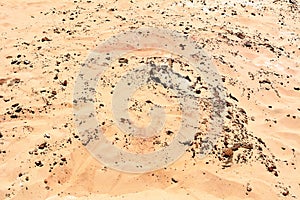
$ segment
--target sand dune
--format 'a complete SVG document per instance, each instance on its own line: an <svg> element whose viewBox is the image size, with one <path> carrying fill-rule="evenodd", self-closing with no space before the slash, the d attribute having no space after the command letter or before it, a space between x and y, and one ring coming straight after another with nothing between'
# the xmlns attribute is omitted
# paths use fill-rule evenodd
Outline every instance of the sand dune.
<svg viewBox="0 0 300 200"><path fill-rule="evenodd" d="M299 13L300 5L296 0L262 1L197 1L96 1L80 0L70 1L30 0L0 1L0 53L1 57L0 86L0 199L180 199L300 199L300 59L300 17ZM179 160L164 168L151 172L139 174L126 173L108 168L91 155L82 143L74 121L73 108L73 97L75 82L81 67L89 54L97 45L121 31L132 30L142 27L156 27L179 31L202 46L221 75L225 87L226 103L223 131L214 149L202 159L193 155L199 148L201 135L192 142L187 151ZM104 95L112 85L104 85L99 94L99 105L102 101L108 104L98 108L99 118L104 117L107 123L104 127L107 135L116 145L129 151L152 151L161 148L173 138L168 135L146 141L130 139L133 143L129 145L123 140L122 131L115 134L116 128L109 123L112 117L109 106L109 95ZM167 126L177 130L181 111L174 109L179 105L162 95L148 95L153 89L141 89L136 96L140 103L150 98L167 106ZM131 115L137 119L142 118L140 125L146 125L149 120L143 112L138 113L137 108L150 109L148 104L135 105L133 100ZM161 62L161 54L148 60L128 55L128 67L140 62ZM125 60L114 62L115 69L110 72L115 74L119 65L123 63L123 70L127 71ZM188 64L174 61L174 65L189 69ZM107 73L107 81L117 81L114 76ZM208 129L204 123L198 128L203 132ZM146 52L140 52L141 57L150 55ZM116 134L122 139L116 141ZM197 81L194 76L190 82Z"/></svg>

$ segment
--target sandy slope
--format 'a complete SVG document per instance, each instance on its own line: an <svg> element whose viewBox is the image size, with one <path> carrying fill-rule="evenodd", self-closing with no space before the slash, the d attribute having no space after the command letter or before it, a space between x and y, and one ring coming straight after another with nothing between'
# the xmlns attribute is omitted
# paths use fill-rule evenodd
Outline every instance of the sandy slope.
<svg viewBox="0 0 300 200"><path fill-rule="evenodd" d="M258 1L254 3L243 1L231 1L226 4L218 1L200 2L180 1L130 1L99 2L95 1L28 1L15 0L0 2L0 53L1 57L0 88L0 199L172 199L300 199L300 193L300 102L300 45L300 16L296 1ZM127 174L106 168L90 155L78 139L78 134L74 126L72 103L74 83L81 65L85 60L89 52L98 43L121 31L145 26L169 28L184 32L202 45L223 77L226 88L228 114L220 141L213 152L203 159L192 158L192 153L197 141L181 159L167 168L144 174ZM226 158L224 151L234 148L233 155Z"/></svg>

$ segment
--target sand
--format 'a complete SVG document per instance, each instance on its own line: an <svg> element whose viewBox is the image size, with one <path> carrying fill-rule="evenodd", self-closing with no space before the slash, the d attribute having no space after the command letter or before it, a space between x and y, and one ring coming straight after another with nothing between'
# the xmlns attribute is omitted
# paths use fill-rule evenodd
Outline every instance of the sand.
<svg viewBox="0 0 300 200"><path fill-rule="evenodd" d="M87 1L14 0L0 2L0 53L1 57L0 88L0 199L175 199L300 199L300 59L299 43L300 33L300 5L295 1L226 1L154 1ZM226 112L223 130L215 149L202 159L195 157L201 136L195 138L191 145L181 158L167 167L151 172L141 174L120 172L105 166L89 153L82 143L74 121L73 108L73 95L75 82L81 66L89 54L97 45L119 32L142 27L156 27L179 31L200 44L208 55L221 76L226 90ZM153 139L141 145L139 140L134 141L126 150L145 152L163 148L163 141L171 141L171 137L166 136L152 146ZM166 98L168 125L176 131L181 112L172 110L179 105ZM140 102L145 101L154 90L143 88L135 95ZM113 139L114 127L106 126L106 135L120 147L127 143L121 138L118 143ZM146 115L135 111L130 114L135 120L141 118L140 126L147 124L149 120ZM103 116L100 108L98 118L105 117L107 122L112 118L110 114ZM163 97L150 95L153 99L163 104ZM108 96L101 97L109 104ZM134 59L128 57L131 65ZM102 87L102 93L109 89ZM110 109L105 107L105 112L109 113ZM201 130L205 131L205 124Z"/></svg>

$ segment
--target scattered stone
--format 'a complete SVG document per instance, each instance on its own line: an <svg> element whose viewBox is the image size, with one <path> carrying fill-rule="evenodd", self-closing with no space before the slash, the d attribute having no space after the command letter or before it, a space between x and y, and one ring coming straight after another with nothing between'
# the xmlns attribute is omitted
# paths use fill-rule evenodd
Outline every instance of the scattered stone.
<svg viewBox="0 0 300 200"><path fill-rule="evenodd" d="M48 41L53 41L47 37L44 37L40 40L43 42Z"/></svg>
<svg viewBox="0 0 300 200"><path fill-rule="evenodd" d="M177 183L179 182L173 178L171 178L172 182Z"/></svg>
<svg viewBox="0 0 300 200"><path fill-rule="evenodd" d="M294 90L299 91L300 91L300 87L294 87Z"/></svg>
<svg viewBox="0 0 300 200"><path fill-rule="evenodd" d="M229 96L230 98L238 102L238 99L235 97L230 93Z"/></svg>
<svg viewBox="0 0 300 200"><path fill-rule="evenodd" d="M247 183L247 189L246 187L247 191L247 192L251 192L252 190L252 188L251 188L249 183Z"/></svg>
<svg viewBox="0 0 300 200"><path fill-rule="evenodd" d="M12 66L13 64L17 64L19 62L16 60L12 60L14 61L11 61Z"/></svg>
<svg viewBox="0 0 300 200"><path fill-rule="evenodd" d="M119 61L119 63L124 64L122 63L128 64L128 59L124 58L120 58Z"/></svg>
<svg viewBox="0 0 300 200"><path fill-rule="evenodd" d="M232 163L230 162L226 162L226 163L222 165L223 169L229 167L233 166L232 165Z"/></svg>
<svg viewBox="0 0 300 200"><path fill-rule="evenodd" d="M12 105L12 107L16 107L20 104L18 103L16 103Z"/></svg>
<svg viewBox="0 0 300 200"><path fill-rule="evenodd" d="M241 144L239 143L235 143L232 147L231 149L234 151L237 151L241 146Z"/></svg>
<svg viewBox="0 0 300 200"><path fill-rule="evenodd" d="M290 3L294 5L297 5L298 4L297 0L289 0L289 4Z"/></svg>
<svg viewBox="0 0 300 200"><path fill-rule="evenodd" d="M271 81L267 79L265 80L260 80L259 83L262 84L271 84Z"/></svg>
<svg viewBox="0 0 300 200"><path fill-rule="evenodd" d="M282 192L283 197L284 196L286 196L290 193L289 192L286 188L285 191Z"/></svg>
<svg viewBox="0 0 300 200"><path fill-rule="evenodd" d="M248 143L244 143L243 145L242 143L242 147L246 149L250 149L248 150L253 149L253 144Z"/></svg>
<svg viewBox="0 0 300 200"><path fill-rule="evenodd" d="M14 111L18 113L22 111L22 108L20 107L16 109L16 110Z"/></svg>
<svg viewBox="0 0 300 200"><path fill-rule="evenodd" d="M233 150L230 148L225 148L223 151L223 156L229 158L231 158L233 155Z"/></svg>
<svg viewBox="0 0 300 200"><path fill-rule="evenodd" d="M38 149L42 149L41 150L47 147L47 142L45 142L41 144L38 146Z"/></svg>
<svg viewBox="0 0 300 200"><path fill-rule="evenodd" d="M169 130L167 130L166 133L168 135L172 135L173 133L173 131Z"/></svg>
<svg viewBox="0 0 300 200"><path fill-rule="evenodd" d="M0 79L0 85L3 85L5 83L7 83L5 82L9 79Z"/></svg>
<svg viewBox="0 0 300 200"><path fill-rule="evenodd" d="M62 84L63 86L67 86L67 80L64 80Z"/></svg>
<svg viewBox="0 0 300 200"><path fill-rule="evenodd" d="M36 166L41 167L43 166L43 163L40 161L36 161L35 164Z"/></svg>
<svg viewBox="0 0 300 200"><path fill-rule="evenodd" d="M262 144L266 147L266 145L264 141L260 138L258 138L258 142Z"/></svg>
<svg viewBox="0 0 300 200"><path fill-rule="evenodd" d="M27 65L31 63L30 61L26 60L22 62L26 65Z"/></svg>
<svg viewBox="0 0 300 200"><path fill-rule="evenodd" d="M244 39L245 37L245 35L244 34L239 32L239 33L236 34L237 37L241 39Z"/></svg>
<svg viewBox="0 0 300 200"><path fill-rule="evenodd" d="M276 170L276 166L268 166L267 168L269 172L273 172L274 170L275 168Z"/></svg>
<svg viewBox="0 0 300 200"><path fill-rule="evenodd" d="M249 47L251 47L252 46L250 42L248 40L245 44L244 42L244 46Z"/></svg>

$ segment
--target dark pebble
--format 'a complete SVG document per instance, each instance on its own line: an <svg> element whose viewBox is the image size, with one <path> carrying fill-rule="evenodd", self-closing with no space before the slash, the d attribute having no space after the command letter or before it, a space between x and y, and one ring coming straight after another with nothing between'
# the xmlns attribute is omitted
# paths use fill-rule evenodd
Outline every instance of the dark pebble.
<svg viewBox="0 0 300 200"><path fill-rule="evenodd" d="M288 192L290 191L286 190L283 192L282 193L283 196L286 196L290 193Z"/></svg>
<svg viewBox="0 0 300 200"><path fill-rule="evenodd" d="M172 182L177 183L179 182L173 178L171 178Z"/></svg>
<svg viewBox="0 0 300 200"><path fill-rule="evenodd" d="M15 64L19 61L15 60L14 60L10 63L13 64Z"/></svg>
<svg viewBox="0 0 300 200"><path fill-rule="evenodd" d="M43 42L47 41L51 41L52 40L46 37L44 37L40 40Z"/></svg>
<svg viewBox="0 0 300 200"><path fill-rule="evenodd" d="M238 33L236 34L238 38L243 39L245 38L245 35L242 33Z"/></svg>
<svg viewBox="0 0 300 200"><path fill-rule="evenodd" d="M16 107L20 104L18 103L16 103L12 105L12 107Z"/></svg>
<svg viewBox="0 0 300 200"><path fill-rule="evenodd" d="M124 58L120 58L119 61L119 63L124 63L128 64L128 59Z"/></svg>
<svg viewBox="0 0 300 200"><path fill-rule="evenodd" d="M41 167L43 166L43 163L40 161L36 161L35 164L36 166Z"/></svg>
<svg viewBox="0 0 300 200"><path fill-rule="evenodd" d="M26 65L30 64L30 61L26 60L22 62Z"/></svg>
<svg viewBox="0 0 300 200"><path fill-rule="evenodd" d="M61 84L64 86L67 86L67 80L63 80L65 81Z"/></svg>
<svg viewBox="0 0 300 200"><path fill-rule="evenodd" d="M250 42L248 40L244 45L247 47L251 47L252 46Z"/></svg>

